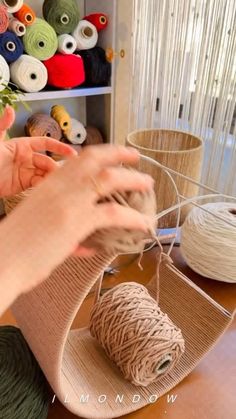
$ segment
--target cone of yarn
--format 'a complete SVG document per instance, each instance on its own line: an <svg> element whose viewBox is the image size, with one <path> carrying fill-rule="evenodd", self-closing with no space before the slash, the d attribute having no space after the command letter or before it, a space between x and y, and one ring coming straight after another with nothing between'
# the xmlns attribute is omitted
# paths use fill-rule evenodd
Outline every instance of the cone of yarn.
<svg viewBox="0 0 236 419"><path fill-rule="evenodd" d="M36 58L40 60L46 60L50 58L54 55L57 50L58 46L58 41L57 36L54 30L47 22L37 17L33 25L27 26L26 33L23 38L23 42L25 50L27 54Z"/></svg>
<svg viewBox="0 0 236 419"><path fill-rule="evenodd" d="M6 61L3 56L0 55L0 91L4 90L5 88L4 84L5 85L7 85L9 83L10 77L10 72L9 67Z"/></svg>
<svg viewBox="0 0 236 419"><path fill-rule="evenodd" d="M85 146L91 145L95 145L102 144L104 141L101 132L95 127L91 126L87 126L86 129L87 134L85 142L82 144Z"/></svg>
<svg viewBox="0 0 236 419"><path fill-rule="evenodd" d="M142 251L144 246L143 240L148 236L140 231L129 231L117 228L111 228L109 229L103 229L99 230L85 240L82 245L87 248L94 248L98 250L104 249L105 252L123 253L136 252L138 253ZM150 231L155 231L156 225L155 216L156 212L155 195L152 191L143 193L135 191L137 192L133 192L117 193L111 196L109 196L100 201L100 203L109 202L114 202L124 206L130 207L150 217L151 222L150 227Z"/></svg>
<svg viewBox="0 0 236 419"><path fill-rule="evenodd" d="M31 116L27 121L26 125L25 126L25 131L26 135L31 137L44 136L59 140L62 138L62 131L58 123L51 117L45 114L37 113Z"/></svg>
<svg viewBox="0 0 236 419"><path fill-rule="evenodd" d="M0 34L6 32L9 24L9 18L6 6L0 4Z"/></svg>
<svg viewBox="0 0 236 419"><path fill-rule="evenodd" d="M0 417L6 419L46 419L48 416L50 392L49 387L43 374L35 358L21 332L19 329L11 326L0 327L0 355L1 359L0 368L0 390L1 394L0 403Z"/></svg>
<svg viewBox="0 0 236 419"><path fill-rule="evenodd" d="M236 208L235 203L209 203L193 209L188 215L181 229L181 252L188 265L196 272L205 277L220 281L227 282L236 283ZM223 220L229 221L232 224L230 225Z"/></svg>
<svg viewBox="0 0 236 419"><path fill-rule="evenodd" d="M66 138L71 144L78 145L76 144L80 145L83 144L86 138L87 132L86 134L86 130L83 124L77 120L72 118L71 121L71 128L70 130L66 132Z"/></svg>
<svg viewBox="0 0 236 419"><path fill-rule="evenodd" d="M58 35L72 33L78 24L80 16L77 0L45 0L43 4L43 15L46 20L55 30Z"/></svg>
<svg viewBox="0 0 236 419"><path fill-rule="evenodd" d="M12 13L12 14L20 10L23 5L23 0L2 0L2 3L6 6L8 13Z"/></svg>
<svg viewBox="0 0 236 419"><path fill-rule="evenodd" d="M15 18L19 20L21 22L26 26L32 25L35 21L36 17L36 15L32 8L27 5L28 4L23 4L19 11L18 11L13 14Z"/></svg>
<svg viewBox="0 0 236 419"><path fill-rule="evenodd" d="M103 48L97 46L94 48L89 50L81 51L79 53L83 60L84 64L86 77L86 82L85 80L87 86L106 86L109 84L111 76L111 64L106 59L106 54Z"/></svg>
<svg viewBox="0 0 236 419"><path fill-rule="evenodd" d="M17 60L23 53L23 45L19 37L17 37L14 32L9 31L4 32L6 33L0 34L0 55L2 55L8 63L11 63Z"/></svg>
<svg viewBox="0 0 236 419"><path fill-rule="evenodd" d="M56 105L52 107L51 112L51 116L58 124L63 133L64 134L70 131L72 127L71 121L71 117L70 116L66 110L64 106L58 105Z"/></svg>
<svg viewBox="0 0 236 419"><path fill-rule="evenodd" d="M72 54L76 51L77 45L75 40L71 35L67 34L63 34L58 36L58 52L62 54Z"/></svg>
<svg viewBox="0 0 236 419"><path fill-rule="evenodd" d="M19 37L22 37L26 32L26 26L21 22L17 19L16 18L12 18L9 23L9 25L8 29L13 32Z"/></svg>
<svg viewBox="0 0 236 419"><path fill-rule="evenodd" d="M45 65L48 71L48 84L51 86L64 89L68 89L79 86L83 83L85 79L85 75L84 66L82 58L78 55L68 54L69 55L59 54L55 54L52 58L44 62Z"/></svg>
<svg viewBox="0 0 236 419"><path fill-rule="evenodd" d="M105 351L108 357L119 367L125 378L137 386L141 386L145 387L169 374L179 361L185 349L184 339L180 329L172 323L168 316L161 311L157 303L150 295L145 287L136 283L131 282L118 285L105 293L94 306L91 313L90 326L91 335L96 338Z"/></svg>
<svg viewBox="0 0 236 419"><path fill-rule="evenodd" d="M75 29L72 34L76 41L78 50L87 50L93 48L94 48L97 43L98 39L98 33L96 28L93 24L86 20L81 20Z"/></svg>
<svg viewBox="0 0 236 419"><path fill-rule="evenodd" d="M34 57L23 54L21 57L10 66L11 79L19 88L26 92L32 93L37 92L41 90L46 86L47 82L47 70L43 63Z"/></svg>
<svg viewBox="0 0 236 419"><path fill-rule="evenodd" d="M104 29L108 26L108 16L102 13L94 13L84 17L83 20L86 20L93 24L96 28L98 32L99 32Z"/></svg>

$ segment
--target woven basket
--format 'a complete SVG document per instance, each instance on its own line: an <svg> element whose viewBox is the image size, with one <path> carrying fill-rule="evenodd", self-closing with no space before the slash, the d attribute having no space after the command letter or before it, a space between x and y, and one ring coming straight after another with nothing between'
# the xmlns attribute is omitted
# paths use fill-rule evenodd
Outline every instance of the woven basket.
<svg viewBox="0 0 236 419"><path fill-rule="evenodd" d="M188 133L179 131L163 130L144 130L140 131L135 131L129 134L127 138L127 145L131 146L137 149L144 155L154 159L167 167L198 181L200 180L203 152L203 143L201 139ZM160 169L143 160L139 164L139 170L149 174L155 179L156 183L155 188L157 200L157 213L172 206L176 203L176 195L170 180L166 174ZM197 196L199 188L188 181L175 176L174 179L177 185L178 190L180 194L188 197ZM159 228L172 228L176 226L176 213L173 212L160 220ZM191 208L191 205L184 207L181 211L181 225L184 221L187 214Z"/></svg>

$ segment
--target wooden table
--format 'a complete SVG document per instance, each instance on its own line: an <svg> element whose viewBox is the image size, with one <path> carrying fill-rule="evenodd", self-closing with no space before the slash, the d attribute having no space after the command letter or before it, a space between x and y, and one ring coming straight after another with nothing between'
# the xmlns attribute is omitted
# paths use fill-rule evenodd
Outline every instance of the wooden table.
<svg viewBox="0 0 236 419"><path fill-rule="evenodd" d="M212 351L202 361L193 372L167 395L160 398L158 402L134 413L122 417L128 419L236 419L236 317L231 326ZM236 284L227 284L205 279L196 274L188 268L181 257L179 249L175 248L172 255L175 265L213 298L232 313L236 307ZM121 257L114 263L120 265L120 273L113 275L107 275L104 281L104 287L110 287L122 282L135 280L145 285L154 273L156 250L154 249L144 255L143 262L144 271L140 272L136 262L132 262L133 256ZM93 294L87 298L72 327L80 327L87 324L91 307L93 302ZM59 402L55 402L51 407L48 419L71 419L76 417L65 409ZM15 320L9 310L0 320L0 324L15 324ZM170 401L173 394L174 404Z"/></svg>

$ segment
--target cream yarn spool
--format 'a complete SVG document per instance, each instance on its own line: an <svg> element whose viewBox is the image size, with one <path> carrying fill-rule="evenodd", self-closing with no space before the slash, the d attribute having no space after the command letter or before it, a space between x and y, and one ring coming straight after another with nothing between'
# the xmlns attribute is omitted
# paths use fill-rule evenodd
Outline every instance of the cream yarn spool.
<svg viewBox="0 0 236 419"><path fill-rule="evenodd" d="M47 70L43 63L34 57L26 55L22 55L20 58L10 65L11 78L14 83L19 86L19 88L25 91L31 93L38 92L44 88L47 83L48 75Z"/></svg>
<svg viewBox="0 0 236 419"><path fill-rule="evenodd" d="M6 61L3 56L0 55L0 91L3 91L5 88L6 87L4 86L9 83L10 77L10 72L9 67ZM1 83L4 83L5 85L4 85Z"/></svg>
<svg viewBox="0 0 236 419"><path fill-rule="evenodd" d="M120 284L107 292L102 296L94 306L91 313L90 326L91 335L96 338L103 348L108 356L115 362L122 372L125 378L138 386L147 386L170 372L175 366L179 360L185 349L184 340L180 329L172 323L168 316L161 311L156 301L149 295L148 290L143 286L133 282Z"/></svg>
<svg viewBox="0 0 236 419"><path fill-rule="evenodd" d="M73 36L72 36L68 34L63 34L59 36L58 37L58 52L62 53L63 54L72 54L76 51L77 47L77 45L76 41Z"/></svg>
<svg viewBox="0 0 236 419"><path fill-rule="evenodd" d="M93 24L88 21L84 20L81 20L72 34L76 41L78 50L83 50L90 49L96 46L98 39L98 33L96 28Z"/></svg>
<svg viewBox="0 0 236 419"><path fill-rule="evenodd" d="M26 32L26 26L21 22L17 19L16 18L12 18L9 23L9 30L15 33L18 37L22 37Z"/></svg>
<svg viewBox="0 0 236 419"><path fill-rule="evenodd" d="M193 270L201 275L215 280L232 283L236 283L236 206L235 203L210 203L202 206L205 211L197 207L192 210L187 217L182 227L181 238L181 249L183 256L187 263ZM235 227L226 223L220 218L223 218L235 225ZM211 213L205 212L210 211Z"/></svg>
<svg viewBox="0 0 236 419"><path fill-rule="evenodd" d="M19 11L22 8L24 0L2 0L2 4L4 4L6 6L8 13L15 13Z"/></svg>
<svg viewBox="0 0 236 419"><path fill-rule="evenodd" d="M66 137L68 141L72 144L76 145L80 145L83 144L86 138L87 134L86 130L83 124L77 120L72 118L71 119L71 130L68 132L66 132Z"/></svg>

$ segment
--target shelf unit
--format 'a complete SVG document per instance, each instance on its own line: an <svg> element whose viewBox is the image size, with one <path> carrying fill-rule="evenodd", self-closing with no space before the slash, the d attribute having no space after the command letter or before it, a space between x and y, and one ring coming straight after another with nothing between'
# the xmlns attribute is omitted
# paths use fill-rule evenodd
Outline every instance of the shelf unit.
<svg viewBox="0 0 236 419"><path fill-rule="evenodd" d="M113 87L109 86L108 87L104 87L82 88L78 88L70 90L53 90L43 91L36 93L27 93L21 96L20 99L25 102L40 101L60 99L71 98L83 97L94 96L104 95L108 94L112 94L112 88Z"/></svg>

